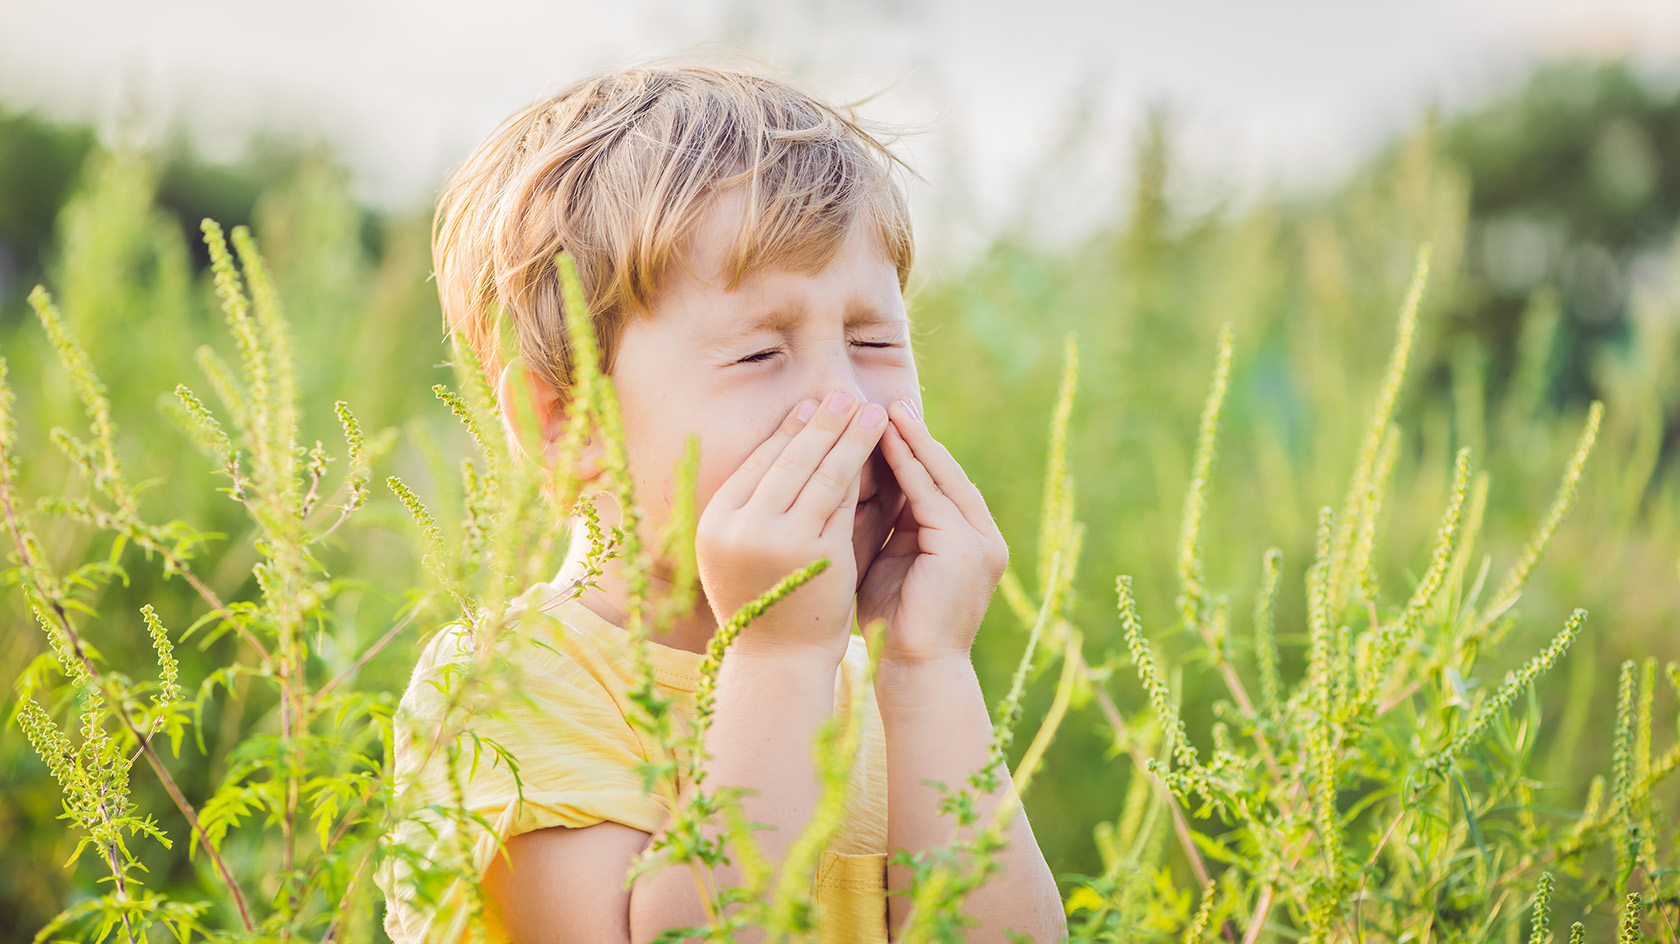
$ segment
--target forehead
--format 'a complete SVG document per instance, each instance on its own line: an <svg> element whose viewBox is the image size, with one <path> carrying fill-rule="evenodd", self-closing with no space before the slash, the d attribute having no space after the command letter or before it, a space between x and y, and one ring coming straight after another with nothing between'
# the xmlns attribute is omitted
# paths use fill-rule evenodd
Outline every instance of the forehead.
<svg viewBox="0 0 1680 944"><path fill-rule="evenodd" d="M846 324L904 322L905 314L897 267L888 257L880 237L862 212L854 219L833 256L818 267L792 268L770 263L748 270L735 285L730 285L746 217L746 199L737 191L721 195L703 214L671 262L649 312L656 319L678 315L711 338L793 329L816 309L841 315Z"/></svg>

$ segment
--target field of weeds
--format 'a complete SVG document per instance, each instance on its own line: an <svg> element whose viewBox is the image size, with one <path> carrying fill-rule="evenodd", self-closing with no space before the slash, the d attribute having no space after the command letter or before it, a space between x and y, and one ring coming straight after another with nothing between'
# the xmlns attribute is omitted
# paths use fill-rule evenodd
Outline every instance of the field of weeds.
<svg viewBox="0 0 1680 944"><path fill-rule="evenodd" d="M1634 203L1606 184L1607 228L1564 227L1531 273L1508 259L1537 215L1482 180L1505 166L1485 116L1425 124L1331 193L1185 216L1168 201L1171 155L1163 125L1144 136L1130 211L1112 228L1055 253L1005 239L950 278L918 283L910 304L929 424L975 478L1011 545L1011 568L981 630L974 657L1033 826L1061 885L1074 940L1091 941L1680 941L1680 468L1680 260L1673 169L1662 164ZM388 781L394 703L425 640L451 620L493 629L500 604L554 571L565 542L547 528L542 483L507 456L476 367L441 338L422 221L371 221L325 161L305 161L265 186L244 228L184 233L148 158L92 151L57 213L39 292L8 307L0 332L0 496L8 548L0 652L11 722L0 736L1 940L316 940L383 941L375 871L404 854L379 842L406 810ZM911 940L962 940L961 893L984 875L995 824L976 821L959 844L921 861ZM797 882L719 892L716 940L758 925L792 938L808 933ZM471 850L414 871L415 888L443 897ZM465 716L439 743L461 762L485 752ZM586 403L595 429L614 433L611 386L590 383ZM637 723L681 754L658 699L647 697ZM464 706L479 686L518 684L496 665L455 681ZM703 874L712 851L678 842L657 854ZM839 772L855 730L839 718L822 749ZM647 552L624 535L600 535L598 549L636 564ZM1626 113L1569 132L1627 136ZM1551 77L1503 108L1534 109ZM429 810L465 836L473 818ZM1620 86L1599 77L1607 115ZM686 809L697 822L728 803Z"/></svg>

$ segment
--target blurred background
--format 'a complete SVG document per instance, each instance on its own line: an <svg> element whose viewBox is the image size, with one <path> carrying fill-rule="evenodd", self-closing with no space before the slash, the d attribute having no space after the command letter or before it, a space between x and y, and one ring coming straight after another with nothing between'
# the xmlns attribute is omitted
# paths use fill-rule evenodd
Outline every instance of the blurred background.
<svg viewBox="0 0 1680 944"><path fill-rule="evenodd" d="M1594 614L1588 633L1544 689L1547 788L1560 804L1580 803L1586 769L1603 769L1616 666L1625 658L1680 657L1680 243L1680 5L1658 0L1468 0L1376 5L1318 1L1004 4L991 0L718 0L618 4L297 2L285 5L0 0L0 343L19 394L25 495L58 493L69 476L45 434L80 411L23 298L46 282L110 390L133 478L153 480L147 506L229 536L205 568L229 597L251 590L248 526L183 433L159 412L178 381L202 387L195 348L229 349L208 288L198 220L252 225L275 270L293 327L308 436L334 442L333 399L348 399L367 428L400 433L374 474L403 473L452 529L453 463L467 448L429 386L449 379L426 242L431 202L451 167L509 112L588 73L673 53L761 61L901 132L920 252L912 299L930 419L989 497L1022 574L1032 575L1046 428L1066 332L1077 332L1083 365L1071 458L1088 537L1074 606L1093 662L1122 649L1113 619L1113 576L1136 575L1146 627L1172 662L1177 525L1220 324L1234 325L1237 353L1204 541L1209 585L1247 614L1266 547L1284 550L1283 626L1299 626L1316 508L1341 502L1418 244L1434 244L1434 271L1400 418L1404 433L1379 561L1387 599L1403 598L1424 565L1458 446L1469 445L1492 483L1481 543L1496 580L1541 519L1591 400L1606 401L1606 427L1574 511L1519 607L1521 618L1484 670L1494 683L1582 605ZM0 940L25 940L63 906L93 893L93 871L59 869L75 842L58 819L58 789L13 723L0 731ZM1092 825L1115 815L1130 768L1092 711L1069 719L1027 804L1053 870L1062 875L1098 870ZM339 562L367 587L345 594L329 646L358 652L421 576L402 509L380 491ZM112 665L149 662L138 603L175 598L169 625L188 625L193 601L135 559L136 580L110 586L91 633ZM204 752L189 744L178 761L183 788L207 796L241 733L272 723L272 705L231 692L206 708ZM0 603L0 683L10 684L46 643L13 593ZM975 656L989 693L1000 696L1022 635L996 605ZM400 692L425 630L370 663L358 684ZM150 851L154 888L209 887L180 848ZM55 560L102 554L97 537L64 523L42 530ZM1182 674L1192 733L1206 731L1210 676L1192 664ZM182 655L188 688L230 657L226 640ZM1124 710L1144 704L1118 655L1109 689ZM136 795L177 837L184 834L141 771ZM1300 635L1284 635L1286 674L1301 669ZM1051 686L1040 678L1029 694L1029 725Z"/></svg>
<svg viewBox="0 0 1680 944"><path fill-rule="evenodd" d="M353 197L366 206L400 214L428 204L443 177L501 118L533 99L594 71L677 53L750 57L786 70L833 101L873 98L864 114L912 132L902 147L926 179L913 192L925 253L968 254L1029 216L1036 237L1071 239L1106 224L1128 195L1131 139L1149 111L1166 107L1175 116L1177 186L1202 205L1278 191L1322 190L1431 108L1458 110L1510 89L1539 64L1560 59L1625 60L1644 75L1671 84L1680 44L1680 10L1661 0L1442 0L1399 6L1295 0L1250 4L1203 0L1174 4L1049 0L1030 14L995 0L812 0L775 4L752 0L698 0L581 5L507 0L462 3L300 2L286 7L165 0L143 6L83 0L48 3L7 2L0 7L0 93L9 109L90 128L107 144L185 150L214 164L235 164L259 154L319 146L347 169Z"/></svg>

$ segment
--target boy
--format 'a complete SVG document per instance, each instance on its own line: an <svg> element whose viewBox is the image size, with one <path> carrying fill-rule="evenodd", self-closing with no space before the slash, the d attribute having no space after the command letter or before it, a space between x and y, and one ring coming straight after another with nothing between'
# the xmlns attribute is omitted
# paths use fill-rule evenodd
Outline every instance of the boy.
<svg viewBox="0 0 1680 944"><path fill-rule="evenodd" d="M771 78L699 67L648 67L590 79L513 117L467 161L439 202L434 255L446 317L488 365L511 436L517 398L535 408L545 441L521 447L553 459L565 420L570 376L564 318L592 317L622 409L629 460L649 546L670 513L671 473L691 432L701 439L696 547L702 596L650 646L659 685L689 711L700 654L719 623L788 574L823 556L832 566L748 625L723 660L706 747L708 788L745 787L742 807L770 864L779 863L810 818L820 791L810 752L816 727L844 704L868 656L851 627L883 620L886 635L843 825L820 862L816 892L823 941L887 941L908 915L907 868L885 865L892 852L931 849L953 838L929 780L957 786L986 761L990 724L968 651L1008 555L981 495L924 425L903 297L913 250L904 198L889 174L891 154L851 120ZM582 598L569 598L587 568L578 528L558 576L521 596L514 608L552 622L551 644L521 655L532 699L488 732L518 760L521 795L503 765L480 761L460 800L495 826L475 847L489 899L487 938L528 944L648 941L664 929L705 923L693 875L673 867L626 884L626 872L671 813L643 788L635 767L647 754L626 720L625 582L612 566ZM1015 815L997 875L967 901L977 940L1002 940L1006 927L1047 942L1065 934L1056 889L1024 815ZM384 878L393 940L461 939L460 917L421 914ZM402 703L408 716L434 717L437 690L425 682L445 658L433 640ZM563 249L576 259L590 311L563 311L553 256ZM399 735L397 773L423 791L447 788ZM497 310L512 320L521 355L506 366L496 363ZM1005 770L982 813L1014 800ZM600 445L586 446L581 475L599 471ZM719 868L720 883L739 883L738 868Z"/></svg>

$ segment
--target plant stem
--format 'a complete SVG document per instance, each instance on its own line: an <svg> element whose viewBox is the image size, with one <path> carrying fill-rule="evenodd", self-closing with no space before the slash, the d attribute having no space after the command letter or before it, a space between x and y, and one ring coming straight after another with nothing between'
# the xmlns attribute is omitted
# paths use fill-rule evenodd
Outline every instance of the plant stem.
<svg viewBox="0 0 1680 944"><path fill-rule="evenodd" d="M233 618L217 594L207 585L187 566L186 562L178 558L166 548L155 546L155 548L165 559L207 603L213 612L228 620L243 640L255 649L264 661L271 661L270 653L254 635L238 620Z"/></svg>
<svg viewBox="0 0 1680 944"><path fill-rule="evenodd" d="M347 887L337 915L333 919L324 932L321 944L331 944L334 940L339 928L340 924L353 910L350 906L353 893L369 859L377 847L377 844L370 844L367 849L352 876L351 881Z"/></svg>
<svg viewBox="0 0 1680 944"><path fill-rule="evenodd" d="M1156 779L1156 787L1163 795L1164 803L1172 818L1175 834L1195 876L1200 884L1205 887L1210 879L1204 860L1195 845L1189 826L1176 800L1164 784ZM1078 661L1078 670L1090 685L1105 718L1116 733L1130 744L1129 729L1109 694L1099 681L1092 678L1082 652L1073 654ZM1146 767L1147 760L1134 745L1128 748L1139 776L1147 776ZM1227 920L1221 927L1228 941L1236 942L1234 929Z"/></svg>
<svg viewBox="0 0 1680 944"><path fill-rule="evenodd" d="M225 862L210 842L195 813L151 746L148 738L143 736L123 706L123 701L111 690L86 653L80 638L60 603L41 594L43 600L53 613L75 656L101 688L118 719L137 741L144 756L177 807L201 842L233 898L246 931L255 933L255 926L242 892ZM0 503L27 579L34 584L31 576L37 568L17 522L7 464L0 461Z"/></svg>
<svg viewBox="0 0 1680 944"><path fill-rule="evenodd" d="M1249 927L1242 940L1241 944L1256 944L1262 931L1272 905L1275 893L1275 887L1269 882L1263 886L1253 915L1250 920Z"/></svg>
<svg viewBox="0 0 1680 944"><path fill-rule="evenodd" d="M313 697L312 712L318 709L320 701L340 684L358 671L369 661L395 639L417 616L432 599L428 596L416 603L410 612L389 629L383 636L366 650L349 666L315 692Z"/></svg>
<svg viewBox="0 0 1680 944"><path fill-rule="evenodd" d="M1381 838L1368 860L1365 869L1362 870L1360 884L1354 897L1355 917L1355 931L1354 936L1356 940L1362 940L1362 911L1363 893L1372 870L1381 852L1402 822L1406 811L1403 805Z"/></svg>

